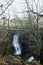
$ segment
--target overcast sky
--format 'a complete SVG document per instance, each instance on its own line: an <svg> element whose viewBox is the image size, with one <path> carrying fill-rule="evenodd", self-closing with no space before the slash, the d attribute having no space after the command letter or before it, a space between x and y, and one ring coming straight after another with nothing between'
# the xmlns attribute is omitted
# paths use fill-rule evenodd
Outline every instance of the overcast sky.
<svg viewBox="0 0 43 65"><path fill-rule="evenodd" d="M25 16L24 15L20 13L21 14L15 12L21 12L21 11L26 9L27 11L26 6L25 2L24 4L25 0L14 0L13 2L6 11L6 13L9 13L10 14L10 18L16 17L15 16L16 13L19 17ZM5 4L10 0L0 0L0 3ZM43 0L40 0L40 4L41 4L43 3ZM38 0L34 0L36 2L37 5L38 1ZM32 0L28 0L34 4L32 1L34 1ZM35 5L33 5L34 7L35 10ZM41 5L41 6L42 6L43 5Z"/></svg>
<svg viewBox="0 0 43 65"><path fill-rule="evenodd" d="M13 15L14 17L14 14L16 14L16 12L20 12L28 9L26 9L27 7L27 6L25 2L25 0L14 0L14 1L10 7L10 11L11 13L9 14L12 14L11 19ZM39 7L43 6L43 0L39 0L41 2L38 2L38 0L30 0L26 0L29 1L32 5L33 3L33 7L35 11L36 11L35 7L36 9L35 4L36 3L37 4L41 4L37 7L41 6ZM20 17L25 16L27 16L22 13L18 13L17 15ZM36 2L34 4L34 1ZM41 9L40 7L39 11Z"/></svg>
<svg viewBox="0 0 43 65"><path fill-rule="evenodd" d="M24 16L22 15L24 14L18 14L20 13L17 14L16 12L21 12L24 7L24 3L23 5L24 1L25 0L14 0L12 4L10 5L6 11L6 13L9 13L11 18L16 17L14 15L16 14L20 17ZM1 4L5 5L9 0L0 0L0 4ZM1 10L0 12L1 14Z"/></svg>
<svg viewBox="0 0 43 65"><path fill-rule="evenodd" d="M18 13L16 12L20 12L24 9L25 3L24 5L24 0L14 0L14 1L8 9L9 9L10 13L9 13L11 18L15 17L15 15L19 15L17 16L21 17L24 15L22 13Z"/></svg>
<svg viewBox="0 0 43 65"><path fill-rule="evenodd" d="M14 1L10 7L8 8L10 8L10 12L12 13L9 13L13 15L11 17L15 15L16 14L20 17L24 16L23 15L23 13L18 13L16 12L21 12L25 7L24 1L25 2L24 0L14 0Z"/></svg>

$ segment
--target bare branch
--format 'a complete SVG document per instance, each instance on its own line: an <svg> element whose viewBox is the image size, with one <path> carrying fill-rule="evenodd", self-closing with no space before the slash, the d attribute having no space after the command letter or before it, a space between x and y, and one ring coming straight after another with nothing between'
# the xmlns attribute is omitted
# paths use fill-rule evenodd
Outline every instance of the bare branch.
<svg viewBox="0 0 43 65"><path fill-rule="evenodd" d="M1 15L0 13L0 16L3 15L3 14L12 3L14 0L10 1L5 5L7 5L2 13Z"/></svg>
<svg viewBox="0 0 43 65"><path fill-rule="evenodd" d="M26 12L27 13L32 12L32 13L37 15L41 17L43 17L43 14L40 14L32 10L27 10L29 11L17 12L15 13L22 13Z"/></svg>
<svg viewBox="0 0 43 65"><path fill-rule="evenodd" d="M8 33L8 31L0 40L0 42L5 38Z"/></svg>

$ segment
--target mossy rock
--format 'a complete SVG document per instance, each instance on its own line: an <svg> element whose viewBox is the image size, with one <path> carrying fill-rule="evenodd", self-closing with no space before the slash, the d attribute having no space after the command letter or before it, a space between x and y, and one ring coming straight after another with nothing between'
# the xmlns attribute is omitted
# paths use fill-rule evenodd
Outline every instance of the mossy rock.
<svg viewBox="0 0 43 65"><path fill-rule="evenodd" d="M10 55L8 56L6 56L2 58L0 58L0 64L3 65L25 65L24 61L21 57L17 57Z"/></svg>

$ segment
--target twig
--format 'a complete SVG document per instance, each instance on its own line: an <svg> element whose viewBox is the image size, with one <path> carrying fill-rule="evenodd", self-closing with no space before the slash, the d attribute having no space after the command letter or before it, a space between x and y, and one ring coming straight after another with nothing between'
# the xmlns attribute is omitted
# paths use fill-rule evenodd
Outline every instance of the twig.
<svg viewBox="0 0 43 65"><path fill-rule="evenodd" d="M5 38L8 33L8 31L0 40L0 42Z"/></svg>

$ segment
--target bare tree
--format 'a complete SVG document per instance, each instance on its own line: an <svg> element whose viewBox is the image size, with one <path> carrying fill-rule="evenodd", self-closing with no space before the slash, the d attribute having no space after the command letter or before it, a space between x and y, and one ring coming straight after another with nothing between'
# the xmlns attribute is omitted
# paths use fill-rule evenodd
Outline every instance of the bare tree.
<svg viewBox="0 0 43 65"><path fill-rule="evenodd" d="M24 4L26 4L26 9L25 10L22 10L22 12L19 12L19 13L24 13L24 14L27 13L28 16L28 23L27 24L30 23L30 27L31 27L31 32L33 32L33 29L36 35L36 39L37 39L37 44L39 46L39 51L41 47L40 42L41 42L40 34L39 34L39 26L38 27L40 19L43 17L43 0L40 1L40 0L37 0L37 3L36 0L31 0L31 1L30 0L25 0L25 3ZM34 24L36 23L36 28L34 29L35 25ZM33 22L33 21L35 21ZM42 2L41 1L42 1ZM27 10L26 9L27 9ZM34 26L33 25L34 25Z"/></svg>
<svg viewBox="0 0 43 65"><path fill-rule="evenodd" d="M0 16L3 15L3 14L6 10L12 3L14 0L9 0L5 5L1 4L0 6L3 10L4 7L4 9L0 15Z"/></svg>

